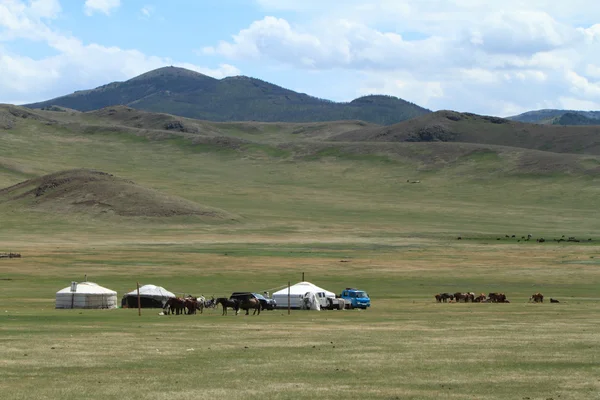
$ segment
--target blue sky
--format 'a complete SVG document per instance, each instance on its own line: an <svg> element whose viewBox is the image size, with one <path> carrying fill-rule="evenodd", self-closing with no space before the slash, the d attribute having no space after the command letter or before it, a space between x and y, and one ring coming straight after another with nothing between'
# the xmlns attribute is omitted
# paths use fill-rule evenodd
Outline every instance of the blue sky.
<svg viewBox="0 0 600 400"><path fill-rule="evenodd" d="M600 2L587 0L527 0L482 1L478 0L192 0L0 0L0 102L19 104L47 99L112 82L126 80L149 70L167 65L183 66L217 78L239 74L255 77L295 90L337 101L347 101L365 94L387 94L397 96L435 110L447 109L505 116L533 109L548 108L600 109Z"/></svg>

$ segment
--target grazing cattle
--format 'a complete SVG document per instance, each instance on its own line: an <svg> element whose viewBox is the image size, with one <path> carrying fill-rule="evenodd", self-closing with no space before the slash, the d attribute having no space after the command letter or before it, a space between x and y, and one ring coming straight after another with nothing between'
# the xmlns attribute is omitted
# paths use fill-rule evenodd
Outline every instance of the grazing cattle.
<svg viewBox="0 0 600 400"><path fill-rule="evenodd" d="M551 298L550 301L552 303L560 303L559 300Z"/></svg>
<svg viewBox="0 0 600 400"><path fill-rule="evenodd" d="M475 296L474 292L468 292L470 293L466 293L465 302L474 302L475 298Z"/></svg>
<svg viewBox="0 0 600 400"><path fill-rule="evenodd" d="M446 303L449 300L454 300L454 295L453 295L449 293L443 293L439 296L441 296L442 302Z"/></svg>
<svg viewBox="0 0 600 400"><path fill-rule="evenodd" d="M545 296L539 292L535 293L530 297L530 302L538 303L539 302L543 302L543 297Z"/></svg>
<svg viewBox="0 0 600 400"><path fill-rule="evenodd" d="M441 294L437 294L434 296L437 302L440 303L442 302L442 298Z"/></svg>
<svg viewBox="0 0 600 400"><path fill-rule="evenodd" d="M216 304L220 304L223 308L222 316L223 315L227 315L227 308L231 308L236 311L236 315L239 311L239 301L236 299L221 298L217 298L216 300Z"/></svg>
<svg viewBox="0 0 600 400"><path fill-rule="evenodd" d="M240 301L238 309L236 311L236 315L239 311L239 309L245 310L246 314L244 315L249 315L249 310L252 309L254 310L253 315L257 315L256 314L258 310L258 315L260 315L261 309L261 304L259 300L255 298L248 298L248 299Z"/></svg>

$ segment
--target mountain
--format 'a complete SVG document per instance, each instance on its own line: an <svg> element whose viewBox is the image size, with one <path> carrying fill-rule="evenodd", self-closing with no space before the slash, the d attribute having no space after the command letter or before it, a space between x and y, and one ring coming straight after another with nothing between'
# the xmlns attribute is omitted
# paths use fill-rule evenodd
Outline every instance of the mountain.
<svg viewBox="0 0 600 400"><path fill-rule="evenodd" d="M361 128L356 130L335 135L331 139L336 141L365 142L455 142L506 146L563 153L600 154L600 126L574 126L546 125L523 123L496 117L449 111L443 111L435 112L390 126Z"/></svg>
<svg viewBox="0 0 600 400"><path fill-rule="evenodd" d="M124 82L115 82L90 90L78 91L72 94L41 102L25 105L30 108L62 107L82 111L89 111L115 105L124 105L141 110L165 113L192 118L213 121L313 122L347 120L359 120L384 125L388 125L429 113L429 110L395 97L376 95L362 97L347 103L338 103L295 92L258 79L242 76L230 77L219 80L193 71L175 67L164 67L141 75Z"/></svg>
<svg viewBox="0 0 600 400"><path fill-rule="evenodd" d="M600 111L584 111L570 110L548 109L542 109L544 110L530 111L525 113L510 117L508 119L515 121L530 123L564 125L600 125Z"/></svg>

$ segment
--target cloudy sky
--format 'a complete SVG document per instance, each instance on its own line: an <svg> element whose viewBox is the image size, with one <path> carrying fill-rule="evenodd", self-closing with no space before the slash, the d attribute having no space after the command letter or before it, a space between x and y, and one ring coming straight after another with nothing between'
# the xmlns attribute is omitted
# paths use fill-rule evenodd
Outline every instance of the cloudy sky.
<svg viewBox="0 0 600 400"><path fill-rule="evenodd" d="M447 109L505 116L533 109L552 108L600 110L600 1L593 0L178 0L0 0L0 103L19 104L42 100L116 81L126 80L149 70L167 65L181 66L218 78L240 74L259 78L294 90L337 101L347 101L365 94L387 94L397 96L434 110Z"/></svg>

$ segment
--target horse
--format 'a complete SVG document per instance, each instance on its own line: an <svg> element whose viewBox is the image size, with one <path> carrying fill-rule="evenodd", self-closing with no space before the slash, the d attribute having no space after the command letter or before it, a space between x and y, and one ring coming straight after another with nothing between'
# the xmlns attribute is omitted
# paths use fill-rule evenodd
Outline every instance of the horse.
<svg viewBox="0 0 600 400"><path fill-rule="evenodd" d="M258 310L258 315L260 315L261 309L261 304L259 300L255 298L249 298L240 302L239 301L239 306L237 310L236 311L236 315L238 314L239 310L239 309L246 310L246 314L244 315L249 315L249 311L250 309L254 309L253 315L257 315L256 314Z"/></svg>
<svg viewBox="0 0 600 400"><path fill-rule="evenodd" d="M231 308L235 310L236 314L236 316L239 311L239 307L240 305L238 299L218 298L215 300L215 304L220 304L223 308L222 316L223 315L227 315L227 308Z"/></svg>
<svg viewBox="0 0 600 400"><path fill-rule="evenodd" d="M164 313L167 314L174 314L178 315L184 313L185 305L185 300L181 298L169 298L166 302L163 308Z"/></svg>
<svg viewBox="0 0 600 400"><path fill-rule="evenodd" d="M213 297L210 298L212 299L206 300L204 302L204 308L216 308L217 305L216 300L213 295Z"/></svg>
<svg viewBox="0 0 600 400"><path fill-rule="evenodd" d="M198 309L198 305L199 303L197 299L193 297L189 296L184 299L184 305L188 315L195 314L196 314L196 310Z"/></svg>
<svg viewBox="0 0 600 400"><path fill-rule="evenodd" d="M529 301L534 303L543 302L543 297L544 297L542 293L538 292L536 293L535 293L531 296Z"/></svg>
<svg viewBox="0 0 600 400"><path fill-rule="evenodd" d="M454 300L454 295L450 293L444 293L440 294L442 301L443 302L445 303L449 301L447 300Z"/></svg>

